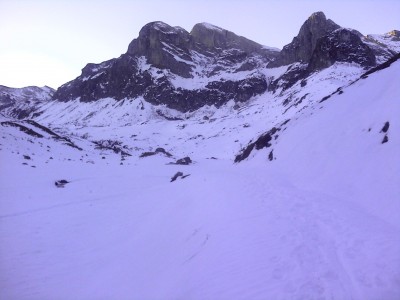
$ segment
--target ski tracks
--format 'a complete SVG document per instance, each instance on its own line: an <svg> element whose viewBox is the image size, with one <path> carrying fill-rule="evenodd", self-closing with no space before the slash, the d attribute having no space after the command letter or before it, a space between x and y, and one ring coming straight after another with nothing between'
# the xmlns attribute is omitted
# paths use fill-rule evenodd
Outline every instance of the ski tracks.
<svg viewBox="0 0 400 300"><path fill-rule="evenodd" d="M286 183L282 185L275 180L264 178L246 180L246 191L250 199L259 199L258 206L258 215L268 221L263 235L264 245L268 245L267 241L273 241L278 244L271 245L264 251L272 253L272 258L261 262L272 271L271 278L286 283L278 288L287 296L282 299L375 299L380 298L391 299L400 298L400 249L399 232L384 221L369 215L360 208L348 201L317 193L302 191ZM260 192L262 189L263 195L255 194Z"/></svg>

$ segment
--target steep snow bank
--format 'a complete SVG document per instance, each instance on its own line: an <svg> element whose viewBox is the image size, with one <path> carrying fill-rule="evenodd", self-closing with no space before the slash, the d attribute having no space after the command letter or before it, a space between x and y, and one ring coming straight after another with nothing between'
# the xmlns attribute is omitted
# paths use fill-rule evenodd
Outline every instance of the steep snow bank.
<svg viewBox="0 0 400 300"><path fill-rule="evenodd" d="M304 116L298 120L291 123L287 130L281 134L279 141L273 149L275 160L267 166L283 173L301 186L316 190L347 199L365 208L371 213L400 228L400 203L399 199L400 191L400 138L400 124L398 120L400 113L400 87L397 82L400 71L400 64L398 60L389 68L369 75L367 79L361 79L349 87L343 90L344 94L336 94L321 104L322 110L314 111L311 116ZM267 152L257 154L257 161L266 161Z"/></svg>

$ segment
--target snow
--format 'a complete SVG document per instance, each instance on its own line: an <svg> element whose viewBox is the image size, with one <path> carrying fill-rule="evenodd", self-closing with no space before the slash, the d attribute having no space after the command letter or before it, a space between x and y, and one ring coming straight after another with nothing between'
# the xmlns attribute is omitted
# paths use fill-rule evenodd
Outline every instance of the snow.
<svg viewBox="0 0 400 300"><path fill-rule="evenodd" d="M163 48L163 50L171 55L175 61L182 62L186 64L193 65L195 64L189 60L184 59L180 57L175 53L180 51L179 50L171 46L164 42L161 42L165 48Z"/></svg>
<svg viewBox="0 0 400 300"><path fill-rule="evenodd" d="M181 30L171 26L163 22L159 21L153 23L154 28L164 33L165 34L174 34L178 31L182 31Z"/></svg>
<svg viewBox="0 0 400 300"><path fill-rule="evenodd" d="M196 112L182 113L160 106L153 106L141 99L127 99L119 101L109 98L89 103L52 101L40 107L45 112L34 120L69 138L83 150L70 147L40 131L45 137L36 139L13 127L0 125L0 299L343 299L400 299L400 206L399 105L400 87L397 82L400 61L390 67L355 82L363 70L354 64L337 64L311 76L302 88L299 83L287 90L264 94L236 107L232 100L221 108L205 107ZM291 120L273 141L271 148L254 151L247 161L233 165L233 157L252 140L287 119ZM105 149L99 150L90 142L103 139L119 140L132 156L125 157ZM139 159L141 152L163 147L174 155L170 159L160 154ZM188 166L168 164L187 155L195 162ZM170 179L178 170L189 176L171 183ZM285 67L264 71L276 77L286 71ZM336 94L321 103L322 98L335 91L341 86L344 94ZM64 188L57 188L53 182L63 179L70 181ZM156 111L182 120L168 121ZM380 132L385 122L391 123L387 133ZM292 100L286 107L281 103L290 96ZM275 160L267 160L271 149ZM381 144L385 133L390 141ZM307 94L302 103L293 104ZM27 123L20 123L38 131Z"/></svg>
<svg viewBox="0 0 400 300"><path fill-rule="evenodd" d="M213 25L209 23L204 22L199 24L203 25L202 26L210 30L222 32L225 30L217 26Z"/></svg>
<svg viewBox="0 0 400 300"><path fill-rule="evenodd" d="M146 57L145 56L141 56L137 58L137 65L139 70L142 71L142 72L147 70L151 68L151 66L147 61Z"/></svg>
<svg viewBox="0 0 400 300"><path fill-rule="evenodd" d="M392 36L389 34L383 34L385 35L377 34L370 34L366 36L368 37L367 38L374 40L376 42L381 45L384 45L389 49L397 53L399 53L400 51L400 40L397 39L397 40Z"/></svg>
<svg viewBox="0 0 400 300"><path fill-rule="evenodd" d="M249 77L254 74L258 74L258 72L250 71L240 71L242 72L230 73L225 73L225 72L217 74L213 76L208 77L196 76L195 79L191 78L184 78L176 75L170 78L171 82L175 88L180 88L189 90L204 89L209 83L217 81L224 80L228 81L229 80L236 81L243 80Z"/></svg>
<svg viewBox="0 0 400 300"><path fill-rule="evenodd" d="M353 201L369 210L369 213L385 212L384 219L400 229L399 215L400 209L400 201L392 201L400 195L399 175L400 159L398 152L400 141L395 133L400 129L397 117L400 112L400 104L398 100L400 92L393 75L400 72L400 65L397 61L391 68L390 72L375 74L373 78L369 78L359 81L345 89L343 95L336 95L327 100L325 107L311 118L303 116L303 121L293 130L286 131L282 140L274 149L274 153L279 160L283 160L291 169L290 173L295 177L294 181L307 185L317 186L321 191L325 191L329 188L335 191L336 196L351 197ZM389 141L386 145L381 143L385 134L380 132L386 121L391 126L388 132ZM312 132L319 128L314 134L305 136L301 132ZM336 159L328 158L334 150ZM326 134L331 138L326 140ZM293 157L293 153L299 154ZM378 80L374 79L379 76Z"/></svg>

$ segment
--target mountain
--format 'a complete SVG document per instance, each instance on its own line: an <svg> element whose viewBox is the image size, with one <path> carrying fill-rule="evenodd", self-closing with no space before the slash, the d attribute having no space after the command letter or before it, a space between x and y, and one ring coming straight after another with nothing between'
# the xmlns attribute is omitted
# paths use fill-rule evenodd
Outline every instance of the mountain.
<svg viewBox="0 0 400 300"><path fill-rule="evenodd" d="M28 117L32 115L38 106L42 104L51 100L55 90L47 86L43 87L39 87L33 86L21 88L11 88L4 86L0 86L0 113L8 116L12 118L23 119Z"/></svg>
<svg viewBox="0 0 400 300"><path fill-rule="evenodd" d="M179 27L173 27L161 22L153 22L144 26L139 33L139 37L131 42L126 53L117 58L98 64L88 64L82 71L82 75L76 79L60 87L54 95L54 99L62 101L69 101L79 98L83 103L109 97L119 100L129 98L143 97L145 101L154 104L164 104L171 108L181 111L189 111L197 109L205 105L213 105L220 106L230 100L246 101L255 95L263 93L268 88L265 76L257 70L276 57L278 51L268 48L228 31L206 23L196 24L190 33Z"/></svg>
<svg viewBox="0 0 400 300"><path fill-rule="evenodd" d="M337 62L355 63L366 68L376 65L377 60L381 63L393 56L397 50L398 41L388 43L378 42L370 37L364 37L357 31L343 28L325 17L321 11L311 15L302 26L297 37L281 51L263 46L231 32L207 23L196 24L190 33L179 27L173 27L161 22L153 22L145 25L139 33L139 37L131 42L126 53L117 58L98 64L88 64L82 71L82 75L59 88L52 99L63 102L77 99L81 102L89 102L107 98L118 100L140 98L154 105L164 105L182 112L194 111L206 105L219 107L231 100L239 103L247 101L253 97L262 94L267 90L274 92L280 87L285 88L306 77L312 72L326 68ZM272 68L299 63L279 78L271 76L265 67ZM282 79L286 82L282 85L278 82Z"/></svg>
<svg viewBox="0 0 400 300"><path fill-rule="evenodd" d="M367 69L384 62L400 51L400 41L396 30L383 36L375 35L364 36L356 30L343 28L325 16L323 12L316 12L309 17L301 27L298 35L280 51L276 49L264 46L216 26L206 23L196 24L190 33L180 27L173 27L162 22L151 22L141 29L138 37L129 44L127 52L116 58L97 64L90 63L83 68L80 76L58 88L52 96L52 100L59 104L74 101L81 103L89 103L112 98L115 102L140 100L140 108L144 102L157 106L169 108L183 113L195 111L203 107L211 106L220 107L233 100L238 106L268 91L273 93L285 90L298 82L307 83L306 78L311 74L330 67L337 63L351 63ZM22 118L43 112L38 103L34 103L28 108L19 107L12 115ZM4 104L10 107L11 103ZM285 67L284 71L278 70Z"/></svg>
<svg viewBox="0 0 400 300"><path fill-rule="evenodd" d="M103 63L86 65L81 76L54 91L46 88L22 89L2 88L4 103L15 103L0 112L0 250L2 261L0 273L0 299L94 299L400 299L400 255L400 165L399 86L400 61L398 32L365 36L354 30L340 27L321 13L315 13L303 25L296 43L279 51L262 46L208 23L197 24L191 32L159 22L147 24L122 56ZM20 104L21 111L12 110Z"/></svg>
<svg viewBox="0 0 400 300"><path fill-rule="evenodd" d="M395 54L400 52L400 48L399 44L400 38L400 33L398 30L394 30L382 35L375 34L371 34L362 37L363 42L369 46L373 51L376 55L377 63L383 63L395 55Z"/></svg>
<svg viewBox="0 0 400 300"><path fill-rule="evenodd" d="M389 41L383 42L378 42L383 39L374 39L372 35L364 37L360 32L352 29L343 28L331 20L326 18L324 12L316 12L310 16L306 22L302 25L298 34L291 43L285 46L274 61L269 64L269 67L277 67L290 64L297 62L308 64L308 72L311 72L328 67L338 61L353 63L353 62L365 67L370 67L387 60L398 52L398 48L391 46ZM396 31L392 31L393 37L395 39Z"/></svg>

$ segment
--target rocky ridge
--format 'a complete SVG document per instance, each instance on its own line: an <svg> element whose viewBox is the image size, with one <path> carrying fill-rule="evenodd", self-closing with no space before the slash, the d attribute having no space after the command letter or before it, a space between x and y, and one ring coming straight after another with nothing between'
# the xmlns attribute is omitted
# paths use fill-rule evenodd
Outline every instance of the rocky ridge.
<svg viewBox="0 0 400 300"><path fill-rule="evenodd" d="M301 27L297 36L287 45L281 51L261 45L222 28L206 23L196 24L190 32L180 27L174 27L162 22L152 22L144 26L139 32L139 36L130 43L126 52L119 57L97 64L89 63L83 68L80 76L48 94L53 101L60 102L77 101L87 103L109 98L117 101L138 99L156 106L165 106L183 113L192 112L207 106L221 107L232 100L239 105L267 92L281 93L300 81L302 86L307 84L307 79L311 74L327 68L337 63L350 63L368 69L384 62L400 52L400 44L399 31L394 30L384 35L370 35L364 36L356 30L343 28L325 16L323 12L316 12L309 17ZM21 119L42 113L43 109L39 108L41 102L34 101L28 105L17 108L16 103L3 96L0 100L0 110L10 116ZM285 71L280 70L286 66Z"/></svg>
<svg viewBox="0 0 400 300"><path fill-rule="evenodd" d="M84 102L93 101L103 98L111 97L117 100L142 97L148 102L154 104L165 104L169 107L182 111L188 111L197 109L205 105L214 105L219 106L232 99L239 101L246 101L255 95L265 92L267 88L267 80L258 70L263 67L277 55L277 50L270 49L221 28L205 23L195 25L191 33L179 27L173 27L161 22L153 22L144 26L139 33L139 37L131 42L126 53L115 59L110 60L100 64L88 64L82 71L82 75L70 82L60 87L54 95L54 99L66 101L78 98ZM204 81L200 88L186 87L184 81ZM227 78L231 76L234 80Z"/></svg>

